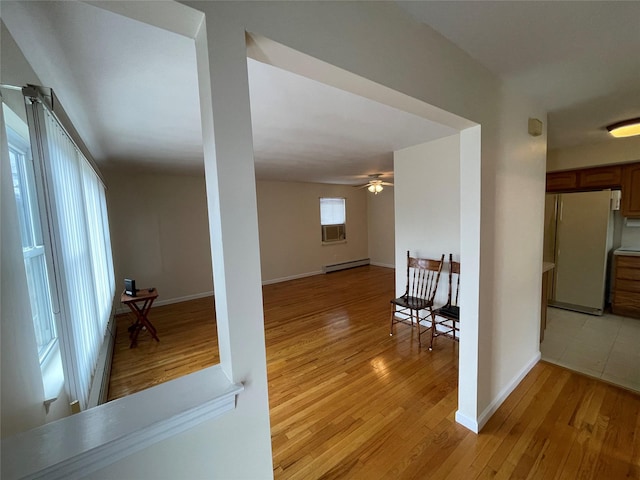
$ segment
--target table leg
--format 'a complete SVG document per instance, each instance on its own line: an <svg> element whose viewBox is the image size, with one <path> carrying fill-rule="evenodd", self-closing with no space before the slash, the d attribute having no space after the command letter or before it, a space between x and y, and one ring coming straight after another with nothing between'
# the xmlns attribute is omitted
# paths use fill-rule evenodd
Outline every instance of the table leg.
<svg viewBox="0 0 640 480"><path fill-rule="evenodd" d="M147 316L154 299L146 299L143 304L142 308L133 302L128 303L130 309L136 316L136 322L130 327L130 349L137 344L137 338L140 331L144 327L146 327L148 331L155 340L159 342L159 339L157 335L157 331L148 319Z"/></svg>

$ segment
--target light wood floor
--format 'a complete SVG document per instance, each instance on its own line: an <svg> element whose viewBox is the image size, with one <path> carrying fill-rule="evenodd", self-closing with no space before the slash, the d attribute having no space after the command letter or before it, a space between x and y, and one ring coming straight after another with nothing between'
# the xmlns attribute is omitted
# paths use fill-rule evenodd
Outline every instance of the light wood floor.
<svg viewBox="0 0 640 480"><path fill-rule="evenodd" d="M578 478L607 479L640 478L640 395L540 361L485 426L481 434L473 434L453 421L457 403L457 344L446 338L438 338L433 352L418 349L416 331L405 325L396 326L396 336L388 336L389 300L393 294L393 270L370 266L263 287L274 471L276 479L380 479L473 479L500 478L571 479ZM215 346L202 347L192 344L200 335L183 335L184 347L175 347L177 368L164 356L163 344L172 342L168 326L189 318L200 319L203 337L212 338L211 299L152 309L150 317L161 337L158 345L143 331L135 354L128 350L128 343L119 344L112 369L128 371L127 389L135 391L135 367L118 365L123 352L139 359L136 363L149 370L154 362L161 364L163 382L171 376L167 371L187 370L189 362L185 356L194 354L196 369L218 360ZM212 348L201 354L199 348ZM183 326L176 334L189 330Z"/></svg>
<svg viewBox="0 0 640 480"><path fill-rule="evenodd" d="M132 312L116 316L117 331L109 385L108 400L110 401L185 375L219 363L219 355L217 343L213 301L212 297L152 308L148 317L157 330L160 341L156 342L149 333L143 330L139 334L136 347L129 348L130 344L127 327L136 320Z"/></svg>

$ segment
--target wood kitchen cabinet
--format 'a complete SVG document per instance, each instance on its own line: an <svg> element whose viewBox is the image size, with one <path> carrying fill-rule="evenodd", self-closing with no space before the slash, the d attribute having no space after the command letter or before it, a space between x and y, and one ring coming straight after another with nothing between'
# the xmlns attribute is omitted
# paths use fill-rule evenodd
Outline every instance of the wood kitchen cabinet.
<svg viewBox="0 0 640 480"><path fill-rule="evenodd" d="M624 217L640 218L640 163L635 163L633 164L623 166L622 176L623 180L621 206L621 212Z"/></svg>
<svg viewBox="0 0 640 480"><path fill-rule="evenodd" d="M546 174L546 192L561 192L570 190L574 190L578 188L578 175L577 171L565 171L561 172L551 172Z"/></svg>
<svg viewBox="0 0 640 480"><path fill-rule="evenodd" d="M614 255L615 261L615 271L612 310L614 314L619 315L636 318L640 318L640 256L626 255Z"/></svg>
<svg viewBox="0 0 640 480"><path fill-rule="evenodd" d="M606 167L591 168L580 170L578 172L578 186L582 189L596 189L619 188L622 183L622 166L608 166Z"/></svg>
<svg viewBox="0 0 640 480"><path fill-rule="evenodd" d="M623 164L563 171L550 172L546 174L546 192L551 193L565 193L609 189L621 189L622 193L621 204L621 213L624 217L633 218L640 218L640 162L629 164Z"/></svg>
<svg viewBox="0 0 640 480"><path fill-rule="evenodd" d="M618 165L598 167L575 170L547 173L547 192L560 192L579 191L600 190L610 188L620 188L622 184L622 167Z"/></svg>

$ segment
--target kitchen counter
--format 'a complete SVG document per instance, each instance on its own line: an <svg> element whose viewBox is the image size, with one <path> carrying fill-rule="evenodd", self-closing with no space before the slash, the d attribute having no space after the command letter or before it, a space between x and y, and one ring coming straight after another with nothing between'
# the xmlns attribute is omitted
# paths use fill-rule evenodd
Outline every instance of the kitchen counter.
<svg viewBox="0 0 640 480"><path fill-rule="evenodd" d="M614 255L633 256L640 256L640 248L630 247L623 247L616 249L613 253Z"/></svg>

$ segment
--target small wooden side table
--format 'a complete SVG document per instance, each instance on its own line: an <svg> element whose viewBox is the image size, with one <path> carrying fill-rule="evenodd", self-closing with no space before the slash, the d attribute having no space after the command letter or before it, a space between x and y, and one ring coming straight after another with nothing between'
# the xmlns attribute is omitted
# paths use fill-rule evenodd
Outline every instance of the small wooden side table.
<svg viewBox="0 0 640 480"><path fill-rule="evenodd" d="M129 327L130 347L131 348L137 344L137 338L140 331L144 328L148 331L155 340L159 342L156 329L148 319L148 313L154 301L158 296L158 291L154 288L148 289L139 289L136 296L129 296L123 292L121 295L121 302L129 307L132 312L136 315L136 320L134 324Z"/></svg>

